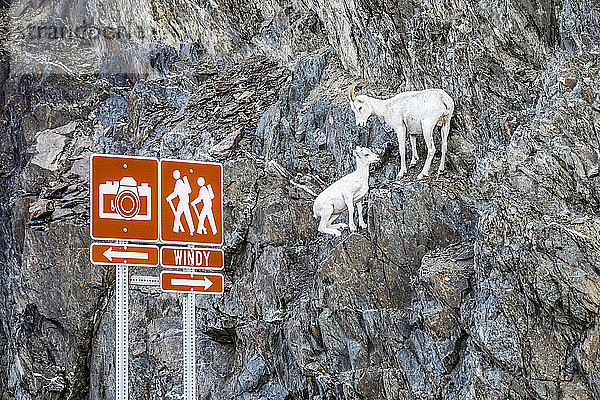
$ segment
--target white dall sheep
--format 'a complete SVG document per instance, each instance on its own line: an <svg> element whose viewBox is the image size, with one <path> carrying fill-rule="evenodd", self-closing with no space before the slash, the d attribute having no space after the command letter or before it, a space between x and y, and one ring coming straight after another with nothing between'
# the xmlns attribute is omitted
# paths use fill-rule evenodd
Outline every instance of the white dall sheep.
<svg viewBox="0 0 600 400"><path fill-rule="evenodd" d="M341 223L337 224L331 224L342 212L348 209L349 215L349 227L352 232L356 231L356 227L354 221L354 205L355 203L359 216L359 227L366 228L362 213L362 206L361 202L368 192L369 169L369 165L379 161L379 157L367 148L356 147L353 153L356 159L357 167L355 171L339 179L319 194L315 200L313 207L313 213L316 218L321 217L318 229L320 232L337 236L341 235L340 229L345 228L346 224Z"/></svg>
<svg viewBox="0 0 600 400"><path fill-rule="evenodd" d="M405 147L406 133L409 132L412 151L411 166L415 165L419 159L416 150L416 134L423 134L428 151L425 164L417 179L428 176L432 160L436 150L433 139L433 132L436 126L441 126L441 158L438 170L438 175L445 170L445 160L447 148L447 140L450 128L450 122L454 109L454 101L444 90L438 89L404 92L385 100L378 99L364 95L355 95L356 82L348 88L347 93L351 108L354 112L358 126L365 126L370 115L374 114L382 118L397 134L401 159L401 167L398 178L402 177L406 172Z"/></svg>

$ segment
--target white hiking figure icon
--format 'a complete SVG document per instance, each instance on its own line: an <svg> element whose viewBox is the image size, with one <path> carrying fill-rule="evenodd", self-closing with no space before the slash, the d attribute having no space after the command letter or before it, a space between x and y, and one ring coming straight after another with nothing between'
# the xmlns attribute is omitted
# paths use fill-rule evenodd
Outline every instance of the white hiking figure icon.
<svg viewBox="0 0 600 400"><path fill-rule="evenodd" d="M192 237L194 233L194 226L190 206L189 195L192 191L192 190L186 175L181 178L181 172L178 170L173 170L173 178L176 180L174 190L166 199L172 209L174 216L173 232L177 233L180 232L186 232L181 220L182 214L185 218ZM173 201L177 196L178 202L176 208Z"/></svg>
<svg viewBox="0 0 600 400"><path fill-rule="evenodd" d="M198 177L197 183L200 188L198 196L196 199L192 201L191 205L194 209L199 220L198 225L197 233L202 234L206 234L208 229L204 226L206 218L208 218L213 236L217 234L217 229L212 208L213 204L212 202L215 196L211 184L205 185L205 179L202 177ZM197 204L201 202L203 203L201 211L198 211Z"/></svg>

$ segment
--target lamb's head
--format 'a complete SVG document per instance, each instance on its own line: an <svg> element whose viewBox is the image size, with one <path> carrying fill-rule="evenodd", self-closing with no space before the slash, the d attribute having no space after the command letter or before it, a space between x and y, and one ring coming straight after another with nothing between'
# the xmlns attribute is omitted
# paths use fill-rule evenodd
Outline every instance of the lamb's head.
<svg viewBox="0 0 600 400"><path fill-rule="evenodd" d="M360 147L357 146L353 152L353 155L356 157L357 163L361 163L365 165L369 165L380 161L380 158L368 148Z"/></svg>
<svg viewBox="0 0 600 400"><path fill-rule="evenodd" d="M355 95L355 89L359 83L353 83L347 90L347 95L351 108L355 114L356 122L357 126L366 126L367 121L369 117L373 112L373 109L371 105L368 101L368 97L364 95Z"/></svg>

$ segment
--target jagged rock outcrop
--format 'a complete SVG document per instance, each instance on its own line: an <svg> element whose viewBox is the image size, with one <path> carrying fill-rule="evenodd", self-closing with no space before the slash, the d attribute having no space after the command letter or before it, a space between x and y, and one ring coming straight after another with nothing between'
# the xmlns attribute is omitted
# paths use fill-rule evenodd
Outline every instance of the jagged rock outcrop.
<svg viewBox="0 0 600 400"><path fill-rule="evenodd" d="M593 2L560 1L552 2L439 1L234 1L18 2L3 8L0 66L3 100L0 151L0 399L114 399L114 268L89 265L88 158L94 152L216 161L224 163L226 294L215 298L197 298L198 396L203 399L600 399L600 174L600 7ZM440 178L415 181L423 160L398 182L397 135L373 116L367 129L357 127L342 91L356 79L370 95L387 96L403 90L443 87L456 102L449 142L448 172ZM136 286L130 296L130 397L137 399L179 399L182 395L181 297ZM358 145L373 148L383 160L373 167L367 204L368 229L334 239L318 234L311 207L316 193L353 168L352 150ZM76 27L85 22L97 26L113 26L132 34L124 40L104 36L84 43L77 39L14 36L20 27L45 27L50 22Z"/></svg>

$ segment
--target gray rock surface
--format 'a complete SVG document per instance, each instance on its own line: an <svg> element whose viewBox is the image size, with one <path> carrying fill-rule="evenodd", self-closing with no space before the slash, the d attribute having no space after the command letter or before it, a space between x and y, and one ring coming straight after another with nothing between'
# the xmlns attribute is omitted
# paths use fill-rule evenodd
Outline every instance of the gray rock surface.
<svg viewBox="0 0 600 400"><path fill-rule="evenodd" d="M600 27L600 6L595 1L453 1L230 1L96 1L13 2L11 6L0 5L5 36L0 36L0 81L3 99L0 150L0 400L114 400L114 268L89 264L89 155L95 152L223 162L224 167L225 295L197 298L198 399L393 399L600 399ZM396 134L373 116L366 128L357 128L343 90L358 79L367 93L384 98L399 91L441 87L457 102L449 139L448 170L444 177L415 181L425 157L399 181ZM132 287L130 294L130 394L137 400L182 399L182 297L152 288ZM354 168L351 150L358 145L371 147L383 158L372 170L366 213L368 229L334 239L318 234L311 207L316 193ZM142 35L119 41L102 37L90 42L12 37L18 27L57 21L76 26L85 19L94 24L112 24ZM132 267L132 273L158 275L158 271Z"/></svg>

